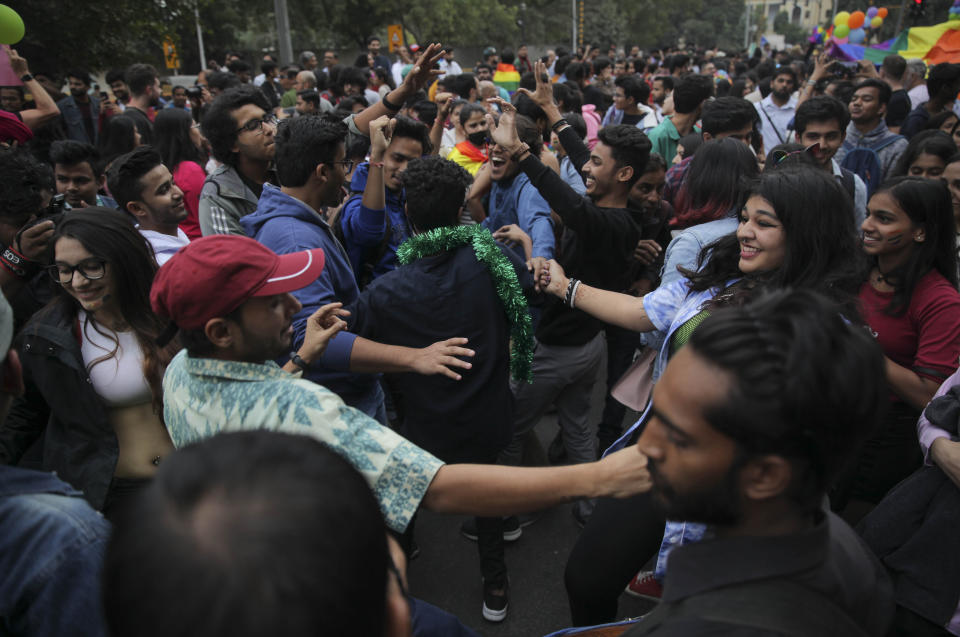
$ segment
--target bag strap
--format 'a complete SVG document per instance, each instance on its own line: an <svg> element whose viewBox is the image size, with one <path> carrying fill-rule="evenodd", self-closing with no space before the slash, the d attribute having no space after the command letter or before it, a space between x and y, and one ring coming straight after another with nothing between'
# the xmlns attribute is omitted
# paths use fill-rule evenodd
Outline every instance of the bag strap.
<svg viewBox="0 0 960 637"><path fill-rule="evenodd" d="M783 137L780 132L776 125L772 120L769 115L765 107L761 103L760 109L772 127L778 139L781 144L785 143Z"/></svg>
<svg viewBox="0 0 960 637"><path fill-rule="evenodd" d="M902 135L896 134L892 135L877 146L870 148L876 152L877 152L901 139L905 139Z"/></svg>
<svg viewBox="0 0 960 637"><path fill-rule="evenodd" d="M855 201L856 195L856 180L853 172L845 168L841 167L842 185L846 192L850 195L851 199Z"/></svg>
<svg viewBox="0 0 960 637"><path fill-rule="evenodd" d="M630 633L630 637L651 634L671 618L682 616L699 618L723 624L748 627L794 637L841 635L856 637L868 637L867 633L830 599L794 582L780 579L756 581L709 591L674 603L661 603Z"/></svg>

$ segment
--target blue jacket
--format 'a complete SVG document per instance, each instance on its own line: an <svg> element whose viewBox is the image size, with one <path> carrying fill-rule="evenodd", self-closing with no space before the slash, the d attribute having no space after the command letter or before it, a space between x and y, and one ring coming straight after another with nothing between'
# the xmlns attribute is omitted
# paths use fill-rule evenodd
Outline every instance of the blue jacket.
<svg viewBox="0 0 960 637"><path fill-rule="evenodd" d="M362 194L366 186L369 163L364 163L359 165L353 176L350 188L352 194L341 210L341 223L344 235L346 250L353 270L359 277L364 251L375 250L381 245L386 227L385 217L389 217L391 235L387 243L385 254L378 261L372 273L372 279L397 268L396 250L402 242L409 238L410 234L405 212L405 199L402 191L398 193L385 188L385 209L372 210L362 205Z"/></svg>
<svg viewBox="0 0 960 637"><path fill-rule="evenodd" d="M110 529L109 523L86 502L80 492L52 474L9 466L0 466L0 571L4 576L0 582L0 611L4 634L49 637L68 634L83 637L99 637L107 634L100 603L100 571Z"/></svg>
<svg viewBox="0 0 960 637"><path fill-rule="evenodd" d="M71 95L57 103L66 132L68 138L74 140L95 145L98 143L99 111L99 99L90 95L90 108L93 127L93 140L88 136L87 131L83 123L83 117L74 97Z"/></svg>
<svg viewBox="0 0 960 637"><path fill-rule="evenodd" d="M532 238L532 257L554 258L555 239L549 205L537 189L532 185L528 176L521 171L513 178L493 182L489 198L489 215L481 224L493 232L505 225L516 224ZM523 249L519 245L515 250L518 256L524 257Z"/></svg>
<svg viewBox="0 0 960 637"><path fill-rule="evenodd" d="M292 293L304 307L294 316L294 340L291 351L296 351L304 341L307 318L322 305L339 301L346 306L357 301L359 290L346 251L334 236L330 227L318 213L304 203L282 192L275 186L266 183L256 210L239 221L247 235L279 254L285 254L311 249L322 248L326 257L322 274L312 284ZM349 373L350 356L356 336L348 332L340 332L329 343L321 359L314 364L304 377L328 388L352 406L363 402L376 392L377 375ZM288 357L284 356L281 362L285 362Z"/></svg>

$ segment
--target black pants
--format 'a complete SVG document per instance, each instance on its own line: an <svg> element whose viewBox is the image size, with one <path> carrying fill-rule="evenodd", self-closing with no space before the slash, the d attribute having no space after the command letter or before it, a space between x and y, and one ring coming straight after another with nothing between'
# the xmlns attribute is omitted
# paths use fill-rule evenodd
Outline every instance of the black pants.
<svg viewBox="0 0 960 637"><path fill-rule="evenodd" d="M109 486L103 507L102 512L107 519L114 524L125 516L142 492L151 482L152 478L120 478L114 477Z"/></svg>
<svg viewBox="0 0 960 637"><path fill-rule="evenodd" d="M612 388L627 370L633 361L635 350L641 347L641 333L609 325L605 327L607 347L607 388L605 402L601 421L598 426L597 434L599 441L599 452L603 452L619 439L622 434L622 425L626 411L626 407L610 395Z"/></svg>
<svg viewBox="0 0 960 637"><path fill-rule="evenodd" d="M495 588L500 588L506 584L507 574L504 553L503 528L503 517L475 517L478 535L478 549L480 561L481 574L486 584ZM496 464L497 453L490 454L472 454L452 456L446 454L441 459L448 463L463 463ZM414 515L406 530L403 534L394 534L403 549L409 556L412 548L416 515Z"/></svg>
<svg viewBox="0 0 960 637"><path fill-rule="evenodd" d="M565 579L573 626L590 626L612 621L617 618L618 598L633 576L658 552L663 538L665 519L662 513L654 503L651 495L647 493L624 499L600 498L591 517L580 535L569 556L565 572Z"/></svg>
<svg viewBox="0 0 960 637"><path fill-rule="evenodd" d="M831 495L831 506L836 511L841 512L852 499L877 504L893 487L920 467L923 461L917 438L916 424L921 412L901 401L892 405L875 433L864 443L855 460L841 477Z"/></svg>

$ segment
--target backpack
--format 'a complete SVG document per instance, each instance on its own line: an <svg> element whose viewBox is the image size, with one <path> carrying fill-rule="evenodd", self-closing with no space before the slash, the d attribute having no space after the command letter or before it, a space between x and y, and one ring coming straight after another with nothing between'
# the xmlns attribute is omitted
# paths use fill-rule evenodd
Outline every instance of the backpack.
<svg viewBox="0 0 960 637"><path fill-rule="evenodd" d="M389 250L389 242L393 229L389 214L385 212L385 225L384 234L379 244L365 248L362 252L358 271L354 273L359 289L363 290L374 278L373 271ZM331 230L336 238L345 249L347 244L343 227L343 212L350 201L358 197L362 197L363 192L352 192L348 198L344 200L336 214L330 221Z"/></svg>
<svg viewBox="0 0 960 637"><path fill-rule="evenodd" d="M877 190L882 179L883 169L878 151L904 138L900 135L892 135L876 147L859 146L849 150L841 163L841 167L849 170L860 177L866 185L868 198Z"/></svg>
<svg viewBox="0 0 960 637"><path fill-rule="evenodd" d="M841 168L841 185L850 197L851 201L856 202L856 191L855 176L853 172L847 169Z"/></svg>

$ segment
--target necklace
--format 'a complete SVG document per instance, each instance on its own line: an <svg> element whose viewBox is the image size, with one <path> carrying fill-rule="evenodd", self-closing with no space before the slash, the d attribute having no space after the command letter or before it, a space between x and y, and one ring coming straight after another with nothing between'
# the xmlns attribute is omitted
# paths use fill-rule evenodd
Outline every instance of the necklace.
<svg viewBox="0 0 960 637"><path fill-rule="evenodd" d="M532 321L527 309L527 302L512 264L496 245L489 230L480 225L436 228L407 239L397 250L398 261L402 264L471 244L478 260L486 266L493 279L495 289L510 323L511 345L510 368L514 379L532 383L532 363L534 346L532 332Z"/></svg>

